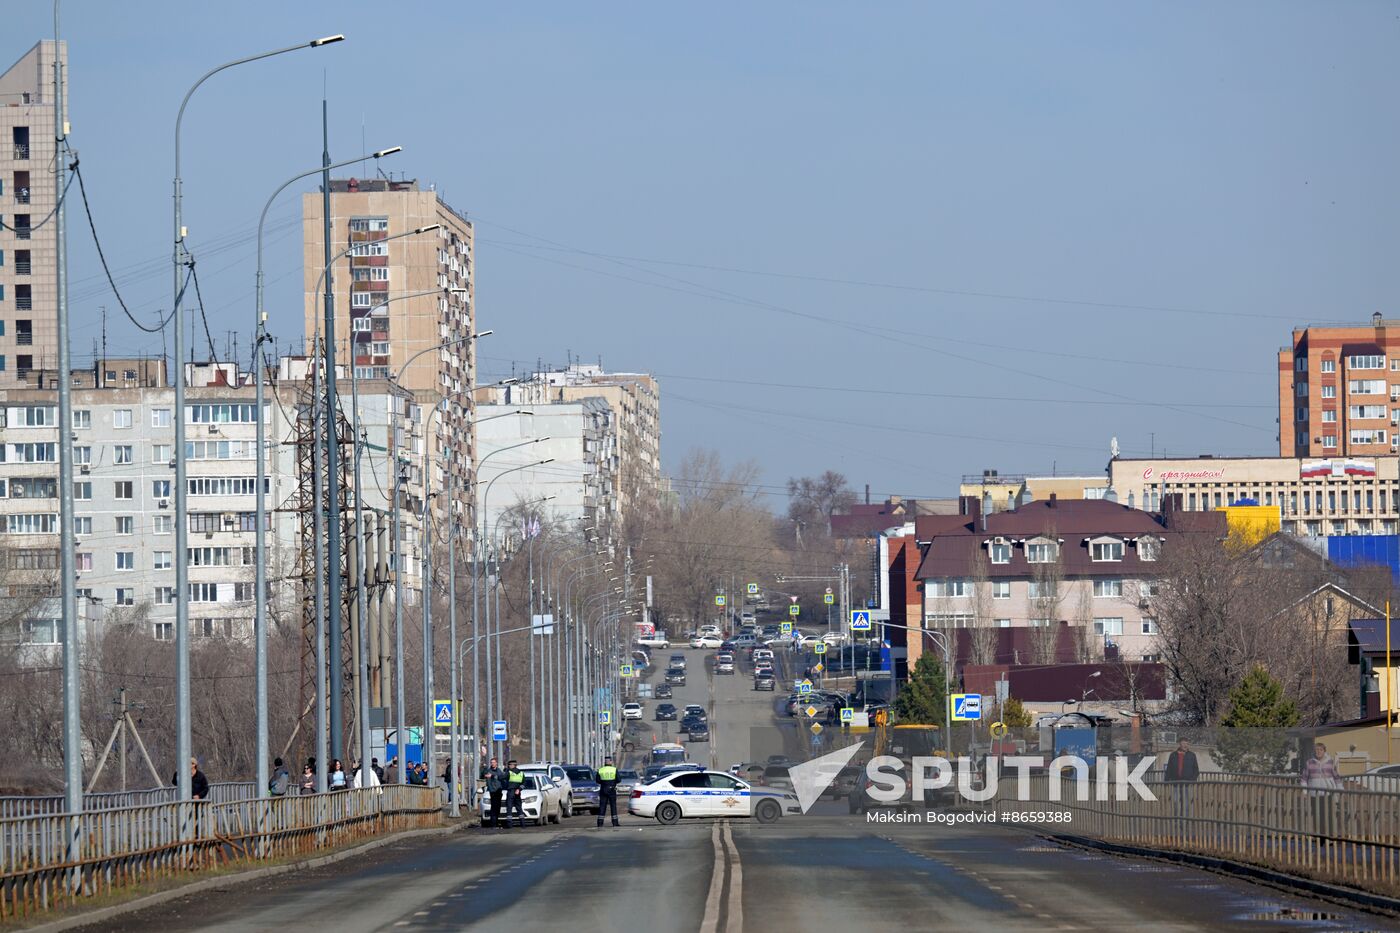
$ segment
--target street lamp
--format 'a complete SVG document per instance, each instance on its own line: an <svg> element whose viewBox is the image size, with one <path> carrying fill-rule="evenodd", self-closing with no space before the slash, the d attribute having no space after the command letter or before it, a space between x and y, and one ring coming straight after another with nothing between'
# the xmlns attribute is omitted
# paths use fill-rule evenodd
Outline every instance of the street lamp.
<svg viewBox="0 0 1400 933"><path fill-rule="evenodd" d="M339 445L333 442L338 407L334 359L334 332L326 333L326 393L325 416L327 437L326 452L326 472L329 484L339 471ZM328 664L331 674L329 714L331 741L336 747L343 739L342 691L341 680L342 665L340 637L330 637L329 641ZM327 495L327 568L339 568L341 555L340 520L340 503L338 495ZM338 570L328 573L327 614L339 615L341 579ZM333 265L364 244L357 241L327 260L312 291L313 295L320 290ZM434 223L381 238L373 242L382 243L441 229L442 224ZM334 329L333 308L328 293L325 326L330 332ZM317 333L322 329L318 320Z"/></svg>
<svg viewBox="0 0 1400 933"><path fill-rule="evenodd" d="M337 34L227 62L208 71L189 88L180 104L174 130L173 237L172 269L173 293L171 319L174 324L175 399L174 403L176 471L175 479L176 621L175 629L176 669L176 745L178 798L186 801L191 795L191 775L188 766L191 751L190 684L188 617L187 504L185 434L184 326L180 314L182 291L180 267L188 261L185 246L186 232L182 223L182 181L180 164L181 128L185 110L193 95L204 82L217 73L236 66L307 48L317 48L344 40L344 36ZM60 378L67 382L69 374L61 373ZM261 410L257 416L261 423Z"/></svg>
<svg viewBox="0 0 1400 933"><path fill-rule="evenodd" d="M276 198L289 186L308 176L362 161L363 157L299 173L280 185L267 200L258 220L256 243L255 316L253 354L253 372L255 383L256 450L255 529L255 616L254 620L256 720L256 788L266 787L269 781L267 632L266 627L266 469L267 450L265 433L264 402L265 369L261 362L261 346L266 337L266 313L264 305L263 234L267 215ZM374 160L402 151L397 146L371 153ZM317 696L317 720L324 716L325 696ZM318 773L325 756L325 750L317 748Z"/></svg>

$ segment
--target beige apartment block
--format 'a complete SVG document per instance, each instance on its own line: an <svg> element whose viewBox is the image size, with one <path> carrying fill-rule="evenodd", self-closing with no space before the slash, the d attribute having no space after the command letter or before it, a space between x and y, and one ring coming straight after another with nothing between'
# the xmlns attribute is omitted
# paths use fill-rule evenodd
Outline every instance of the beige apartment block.
<svg viewBox="0 0 1400 933"><path fill-rule="evenodd" d="M343 367L338 389L348 413L353 379L363 383L392 381L412 395L424 420L430 417L430 479L433 489L445 489L447 452L453 465L453 513L470 525L472 467L475 456L472 389L475 373L474 324L474 264L473 225L465 215L413 180L348 178L331 181L331 255L349 252L332 263L331 279L335 305L333 338L338 367ZM303 195L305 330L309 346L323 332L323 288L317 286L324 270L322 193ZM417 235L399 236L436 223L441 229ZM414 455L403 442L393 445L406 458Z"/></svg>
<svg viewBox="0 0 1400 933"><path fill-rule="evenodd" d="M49 219L55 207L53 166L55 146L53 91L55 55L62 69L67 67L66 43L44 40L35 45L0 77L0 223L0 355L0 389L25 386L31 371L57 367L56 294L57 227Z"/></svg>

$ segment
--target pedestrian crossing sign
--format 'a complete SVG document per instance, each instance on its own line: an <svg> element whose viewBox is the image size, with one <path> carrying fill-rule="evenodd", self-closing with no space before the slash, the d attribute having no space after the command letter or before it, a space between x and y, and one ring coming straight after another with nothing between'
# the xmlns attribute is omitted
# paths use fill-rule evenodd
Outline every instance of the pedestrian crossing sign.
<svg viewBox="0 0 1400 933"><path fill-rule="evenodd" d="M830 593L826 593L823 598L826 605L834 605L834 595Z"/></svg>
<svg viewBox="0 0 1400 933"><path fill-rule="evenodd" d="M634 669L632 664L623 664L620 668L620 677L625 678L630 678L634 676Z"/></svg>
<svg viewBox="0 0 1400 933"><path fill-rule="evenodd" d="M797 690L800 695L805 695L810 694L812 687L811 683L807 681L797 683Z"/></svg>
<svg viewBox="0 0 1400 933"><path fill-rule="evenodd" d="M723 595L716 595L714 599L714 604L718 607L724 607L727 602L727 597Z"/></svg>
<svg viewBox="0 0 1400 933"><path fill-rule="evenodd" d="M813 650L815 654L820 655L825 654L828 647L826 643L822 641L817 641L813 646Z"/></svg>
<svg viewBox="0 0 1400 933"><path fill-rule="evenodd" d="M789 615L793 617L797 617L800 613L800 607L795 603L789 606Z"/></svg>
<svg viewBox="0 0 1400 933"><path fill-rule="evenodd" d="M598 717L598 724L604 726L610 725L611 721L611 711L604 710L599 712Z"/></svg>
<svg viewBox="0 0 1400 933"><path fill-rule="evenodd" d="M789 621L780 622L780 634L786 636L791 634L793 626L793 623Z"/></svg>
<svg viewBox="0 0 1400 933"><path fill-rule="evenodd" d="M871 627L870 613L869 610L851 610L850 621L850 628L854 631L869 631Z"/></svg>
<svg viewBox="0 0 1400 933"><path fill-rule="evenodd" d="M951 706L951 719L955 721L975 721L981 719L981 694L951 694L949 698Z"/></svg>
<svg viewBox="0 0 1400 933"><path fill-rule="evenodd" d="M755 582L746 583L746 591L748 595L757 595L759 591L759 585Z"/></svg>
<svg viewBox="0 0 1400 933"><path fill-rule="evenodd" d="M452 700L434 700L434 726L440 728L450 728L453 723Z"/></svg>
<svg viewBox="0 0 1400 933"><path fill-rule="evenodd" d="M840 709L840 721L844 723L853 723L854 709L850 707L845 707Z"/></svg>

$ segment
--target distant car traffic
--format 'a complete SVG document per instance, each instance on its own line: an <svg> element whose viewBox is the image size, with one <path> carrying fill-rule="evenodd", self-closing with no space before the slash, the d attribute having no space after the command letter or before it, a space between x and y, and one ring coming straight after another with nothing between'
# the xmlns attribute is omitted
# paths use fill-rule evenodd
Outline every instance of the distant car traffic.
<svg viewBox="0 0 1400 933"><path fill-rule="evenodd" d="M653 635L637 637L636 644L639 646L649 648L669 648L669 642L664 631L657 630Z"/></svg>
<svg viewBox="0 0 1400 933"><path fill-rule="evenodd" d="M643 781L641 773L634 769L618 769L618 775L617 792L620 799L625 799L630 796L632 789Z"/></svg>
<svg viewBox="0 0 1400 933"><path fill-rule="evenodd" d="M753 689L757 691L774 691L776 686L776 680L770 669L769 671L754 674Z"/></svg>
<svg viewBox="0 0 1400 933"><path fill-rule="evenodd" d="M686 671L682 668L669 668L665 675L665 683L671 685L684 686L686 683Z"/></svg>
<svg viewBox="0 0 1400 933"><path fill-rule="evenodd" d="M698 634L689 641L692 648L707 649L717 649L722 645L723 641L717 634Z"/></svg>
<svg viewBox="0 0 1400 933"><path fill-rule="evenodd" d="M673 653L670 657L668 667L673 668L686 669L687 665L686 656L680 653Z"/></svg>
<svg viewBox="0 0 1400 933"><path fill-rule="evenodd" d="M655 719L658 721L675 721L678 717L678 712L674 704L668 703L661 703L656 706L655 711Z"/></svg>
<svg viewBox="0 0 1400 933"><path fill-rule="evenodd" d="M708 742L710 737L710 733L708 725L706 721L702 719L696 719L690 721L688 729L688 738L690 742Z"/></svg>
<svg viewBox="0 0 1400 933"><path fill-rule="evenodd" d="M716 660L715 669L715 674L733 674L735 671L735 665L733 659L722 656Z"/></svg>
<svg viewBox="0 0 1400 933"><path fill-rule="evenodd" d="M578 764L564 764L564 769L572 785L575 810L595 812L599 809L599 786L595 777L595 773L591 767Z"/></svg>
<svg viewBox="0 0 1400 933"><path fill-rule="evenodd" d="M653 694L654 698L661 699L667 699L672 698L673 694L671 686L665 683L661 683L654 686Z"/></svg>
<svg viewBox="0 0 1400 933"><path fill-rule="evenodd" d="M684 708L684 714L688 716L695 715L705 718L707 714L706 708L702 705L693 703L687 704Z"/></svg>
<svg viewBox="0 0 1400 933"><path fill-rule="evenodd" d="M639 720L643 718L643 709L640 703L631 702L623 704L622 709L622 715L624 720Z"/></svg>
<svg viewBox="0 0 1400 933"><path fill-rule="evenodd" d="M802 808L795 795L781 791L755 788L748 783L723 772L700 770L692 772L664 775L647 784L634 788L628 806L628 812L633 815L657 819L662 825L673 825L684 818L727 817L752 817L762 823L773 823L786 814L799 814Z"/></svg>

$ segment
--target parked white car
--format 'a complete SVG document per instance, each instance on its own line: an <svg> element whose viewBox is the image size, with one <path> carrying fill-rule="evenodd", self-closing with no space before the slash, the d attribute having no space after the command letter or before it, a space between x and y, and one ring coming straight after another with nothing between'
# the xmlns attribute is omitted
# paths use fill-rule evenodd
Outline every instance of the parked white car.
<svg viewBox="0 0 1400 933"><path fill-rule="evenodd" d="M563 766L557 763L534 762L521 765L520 769L527 774L542 774L547 777L559 788L562 805L562 813L565 818L573 815L573 789L572 784Z"/></svg>
<svg viewBox="0 0 1400 933"><path fill-rule="evenodd" d="M639 720L643 718L643 707L638 703L623 703L622 710L622 715L624 720Z"/></svg>
<svg viewBox="0 0 1400 933"><path fill-rule="evenodd" d="M548 822L559 823L564 815L561 788L546 775L539 772L525 773L522 795L522 807L526 820L543 826ZM479 799L483 824L489 819L491 806L490 795L482 794ZM502 819L506 816L508 808L503 798L501 812Z"/></svg>

